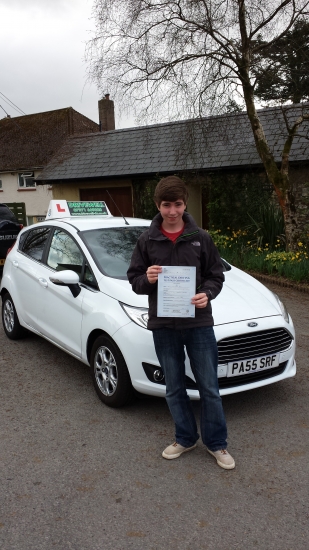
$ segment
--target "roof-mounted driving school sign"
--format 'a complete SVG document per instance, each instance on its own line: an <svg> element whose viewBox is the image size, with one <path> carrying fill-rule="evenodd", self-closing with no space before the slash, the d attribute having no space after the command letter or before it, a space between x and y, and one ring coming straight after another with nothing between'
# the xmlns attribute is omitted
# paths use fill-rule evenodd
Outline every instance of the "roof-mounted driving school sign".
<svg viewBox="0 0 309 550"><path fill-rule="evenodd" d="M107 216L112 217L112 215L108 209L104 201L85 202L77 201L75 202L63 200L51 200L47 211L46 220L53 219L68 217L87 216Z"/></svg>

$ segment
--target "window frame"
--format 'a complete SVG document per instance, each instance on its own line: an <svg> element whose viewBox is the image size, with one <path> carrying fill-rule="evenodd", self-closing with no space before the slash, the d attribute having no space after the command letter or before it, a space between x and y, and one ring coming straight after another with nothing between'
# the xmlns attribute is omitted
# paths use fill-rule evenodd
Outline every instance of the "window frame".
<svg viewBox="0 0 309 550"><path fill-rule="evenodd" d="M18 173L18 188L22 189L35 188L36 188L36 183L34 180L34 174L33 170L32 172L28 171L30 172L24 172ZM29 179L33 180L33 185L26 185L26 179L31 180ZM23 184L20 183L23 182Z"/></svg>

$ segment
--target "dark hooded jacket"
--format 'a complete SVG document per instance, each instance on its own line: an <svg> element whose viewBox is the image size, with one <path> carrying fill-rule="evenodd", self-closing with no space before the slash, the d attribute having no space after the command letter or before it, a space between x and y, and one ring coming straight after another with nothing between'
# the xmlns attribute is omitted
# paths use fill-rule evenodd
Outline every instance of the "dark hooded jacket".
<svg viewBox="0 0 309 550"><path fill-rule="evenodd" d="M149 296L149 315L148 326L149 330L165 327L177 329L184 329L205 326L210 326L214 324L211 305L210 301L220 293L224 280L224 268L217 249L208 233L197 226L192 216L185 212L183 218L185 225L183 234L173 243L170 239L163 235L160 229L163 220L160 212L155 216L149 229L141 235L134 250L127 274L133 290L136 294L144 294ZM152 284L147 280L146 269L152 265L169 266L196 266L196 293L206 293L209 300L206 308L195 308L195 318L169 318L157 317L157 283Z"/></svg>

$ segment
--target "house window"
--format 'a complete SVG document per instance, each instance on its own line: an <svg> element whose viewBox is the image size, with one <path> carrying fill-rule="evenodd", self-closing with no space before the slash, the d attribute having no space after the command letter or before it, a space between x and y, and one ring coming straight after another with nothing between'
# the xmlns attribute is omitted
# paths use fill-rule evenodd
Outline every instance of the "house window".
<svg viewBox="0 0 309 550"><path fill-rule="evenodd" d="M34 180L34 173L32 172L26 172L24 173L20 173L18 176L19 183L19 187L22 188L36 187L36 184Z"/></svg>
<svg viewBox="0 0 309 550"><path fill-rule="evenodd" d="M0 190L2 190L2 181L0 178Z"/></svg>

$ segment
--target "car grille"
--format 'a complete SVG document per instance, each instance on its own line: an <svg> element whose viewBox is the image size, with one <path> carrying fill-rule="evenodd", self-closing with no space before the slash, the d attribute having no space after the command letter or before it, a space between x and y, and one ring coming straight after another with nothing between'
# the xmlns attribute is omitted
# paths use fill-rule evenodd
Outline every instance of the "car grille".
<svg viewBox="0 0 309 550"><path fill-rule="evenodd" d="M237 361L245 359L256 358L284 351L290 347L293 339L289 332L282 328L267 330L244 334L224 339L218 342L219 364L225 364L232 361Z"/></svg>

